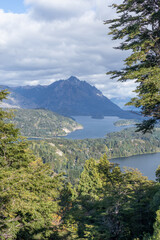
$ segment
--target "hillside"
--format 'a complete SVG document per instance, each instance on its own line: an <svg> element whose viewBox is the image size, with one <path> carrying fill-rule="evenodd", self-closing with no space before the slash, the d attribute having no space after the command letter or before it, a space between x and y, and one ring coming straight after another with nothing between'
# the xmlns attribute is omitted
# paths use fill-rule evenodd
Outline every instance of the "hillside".
<svg viewBox="0 0 160 240"><path fill-rule="evenodd" d="M53 112L48 110L38 109L17 109L13 112L15 116L11 122L15 124L17 128L19 128L21 132L22 135L31 138L51 138L57 136L65 136L69 133L78 129L84 128L82 126L71 119L57 114Z"/></svg>
<svg viewBox="0 0 160 240"><path fill-rule="evenodd" d="M121 119L123 120L119 120L115 122L114 121L114 125L118 127L121 126L127 126L139 124L141 122L139 120L131 119L125 120L127 119Z"/></svg>
<svg viewBox="0 0 160 240"><path fill-rule="evenodd" d="M19 239L27 240L32 239L45 239L43 240L64 239L68 240L75 239L117 239L121 240L128 239L142 239L143 235L148 236L153 233L152 228L156 218L156 212L159 208L159 198L160 192L159 183L152 181L148 181L139 171L131 169L123 171L115 164L108 161L105 154L101 159L96 158L104 152L110 157L111 153L120 154L126 153L131 154L138 152L158 151L160 146L159 132L158 128L154 135L135 135L134 130L124 131L118 133L108 134L105 139L78 141L70 141L58 138L45 141L32 141L29 146L35 151L36 157L28 148L28 142L21 138L12 124L4 122L10 118L10 114L4 110L0 109L1 125L0 157L1 161L0 170L1 182L0 193L1 199L0 210L1 214L0 221L0 239L8 239L12 240ZM29 119L32 125L39 126L39 121L46 116L46 111L42 110L44 115L39 114L39 110L33 110L36 114L36 122L30 118L30 110L27 110L25 115L22 109L19 114ZM157 178L159 182L160 169L156 170ZM1 91L0 98L2 99L7 93ZM45 162L50 163L52 170L48 164L43 164L41 159ZM94 155L95 159L84 161ZM114 233L118 226L118 230L116 234ZM61 175L56 173L61 171Z"/></svg>
<svg viewBox="0 0 160 240"><path fill-rule="evenodd" d="M137 118L137 115L127 111L123 110L103 95L101 91L96 88L85 81L81 81L73 76L66 80L60 80L53 83L47 86L40 86L42 85L34 86L29 86L9 88L9 90L11 93L11 97L9 101L10 105L14 104L22 108L40 108L47 109L66 116L91 116L99 118L105 116L117 116L123 118Z"/></svg>
<svg viewBox="0 0 160 240"><path fill-rule="evenodd" d="M107 134L105 138L94 139L74 140L70 140L61 138L57 138L43 141L33 141L29 143L32 149L37 156L42 158L44 162L50 163L50 164L55 171L58 172L64 171L68 177L72 182L79 178L86 160L91 158L98 159L106 153L109 159L122 157L126 157L136 155L150 153L160 152L160 128L157 128L153 134L148 133L144 135L135 132L135 128L129 128L131 129L126 129L119 132L111 133Z"/></svg>

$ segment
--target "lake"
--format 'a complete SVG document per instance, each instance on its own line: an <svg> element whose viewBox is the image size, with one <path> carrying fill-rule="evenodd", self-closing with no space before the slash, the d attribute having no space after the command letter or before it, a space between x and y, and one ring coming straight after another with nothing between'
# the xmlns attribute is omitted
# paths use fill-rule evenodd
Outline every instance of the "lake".
<svg viewBox="0 0 160 240"><path fill-rule="evenodd" d="M160 164L160 153L153 153L155 154L151 154L137 155L125 158L112 159L109 161L119 164L121 168L126 167L130 167L139 169L143 175L148 177L151 180L155 180L155 172L158 167Z"/></svg>
<svg viewBox="0 0 160 240"><path fill-rule="evenodd" d="M130 126L124 126L118 127L114 126L114 122L121 120L119 117L114 117L108 116L103 119L94 119L88 116L75 116L77 117L73 117L78 123L82 124L84 128L82 130L78 130L69 134L66 138L71 139L75 139L96 138L104 138L107 133L120 131L121 130L125 128L132 127ZM122 169L124 166L128 167L137 168L146 176L151 180L155 180L155 172L157 168L160 163L160 153L154 153L156 154L152 154L138 155L125 158L114 159L110 160L119 164Z"/></svg>
<svg viewBox="0 0 160 240"><path fill-rule="evenodd" d="M77 130L67 135L65 138L70 139L77 139L96 138L101 138L105 137L106 134L112 132L116 132L128 127L132 127L130 126L124 126L118 127L114 126L114 122L115 122L122 119L121 118L114 116L107 116L102 119L93 119L92 117L88 116L73 116L74 119L83 126L83 129L79 130Z"/></svg>

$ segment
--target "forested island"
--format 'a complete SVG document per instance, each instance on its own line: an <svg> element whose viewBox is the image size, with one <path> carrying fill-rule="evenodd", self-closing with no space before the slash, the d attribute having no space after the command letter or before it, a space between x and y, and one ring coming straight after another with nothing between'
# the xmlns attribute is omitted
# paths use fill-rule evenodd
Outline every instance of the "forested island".
<svg viewBox="0 0 160 240"><path fill-rule="evenodd" d="M134 125L141 122L139 121L141 120L129 119L122 119L124 120L119 120L114 123L115 126L125 126Z"/></svg>

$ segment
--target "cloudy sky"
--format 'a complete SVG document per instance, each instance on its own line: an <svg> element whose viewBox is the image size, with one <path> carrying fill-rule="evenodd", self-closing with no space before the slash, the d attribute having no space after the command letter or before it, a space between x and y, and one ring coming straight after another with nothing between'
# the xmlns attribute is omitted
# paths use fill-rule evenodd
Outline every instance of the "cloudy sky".
<svg viewBox="0 0 160 240"><path fill-rule="evenodd" d="M115 0L23 0L0 0L0 84L9 86L26 85L47 85L59 79L66 79L73 75L77 77L81 80L85 80L99 89L108 97L124 97L133 96L132 90L136 87L133 82L120 83L112 80L105 73L110 70L119 69L123 66L123 60L128 54L112 48L119 43L111 41L111 36L106 35L109 31L107 26L103 24L104 20L109 19L115 16L114 11L109 6Z"/></svg>

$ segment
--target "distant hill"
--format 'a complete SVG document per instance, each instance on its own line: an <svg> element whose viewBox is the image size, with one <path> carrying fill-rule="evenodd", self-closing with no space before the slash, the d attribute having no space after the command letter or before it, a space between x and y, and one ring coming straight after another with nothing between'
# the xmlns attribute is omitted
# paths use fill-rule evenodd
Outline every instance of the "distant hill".
<svg viewBox="0 0 160 240"><path fill-rule="evenodd" d="M72 140L60 138L56 138L43 141L32 141L30 144L31 148L37 156L42 158L44 162L48 162L53 168L57 172L66 172L66 174L72 182L75 182L75 179L79 178L84 166L86 160L91 158L98 159L106 154L109 159L125 157L142 154L160 152L160 128L153 132L153 134L148 133L144 135L140 133L135 132L135 128L131 128L120 131L122 132L107 133L106 137L97 139Z"/></svg>
<svg viewBox="0 0 160 240"><path fill-rule="evenodd" d="M75 77L71 76L68 80L60 80L53 83L51 85L45 86L37 85L39 86L31 86L8 88L11 92L12 102L10 101L11 106L13 102L17 107L28 108L40 108L47 109L66 116L76 116L80 115L85 116L92 116L97 118L105 116L117 116L123 118L135 118L135 115L127 111L123 110L115 104L102 94L103 93L93 86L92 86L85 81L81 81Z"/></svg>
<svg viewBox="0 0 160 240"><path fill-rule="evenodd" d="M15 117L10 121L15 124L17 128L19 128L22 135L27 137L34 138L51 138L57 136L65 136L69 133L75 130L84 128L82 126L73 120L69 118L62 116L59 115L48 110L36 109L15 109L14 113Z"/></svg>
<svg viewBox="0 0 160 240"><path fill-rule="evenodd" d="M114 97L116 98L111 98L110 100L121 108L121 109L129 111L133 111L139 113L140 113L141 109L139 108L137 108L133 106L125 106L126 103L130 102L131 98L127 97Z"/></svg>

